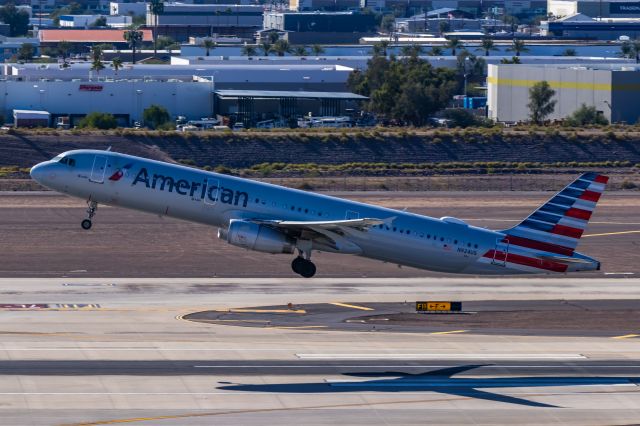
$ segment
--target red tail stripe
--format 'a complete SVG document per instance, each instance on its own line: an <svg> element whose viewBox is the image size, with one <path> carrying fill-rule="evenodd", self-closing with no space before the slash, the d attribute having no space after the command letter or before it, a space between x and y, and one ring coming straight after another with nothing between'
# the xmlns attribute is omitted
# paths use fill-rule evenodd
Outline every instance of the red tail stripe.
<svg viewBox="0 0 640 426"><path fill-rule="evenodd" d="M580 199L589 201L596 202L598 201L601 195L600 193L592 191L587 190L586 189L580 197L579 196Z"/></svg>
<svg viewBox="0 0 640 426"><path fill-rule="evenodd" d="M501 251L489 250L483 257L497 260L498 261L505 261L522 265L555 272L566 272L568 265L561 263L528 257L515 254L507 254Z"/></svg>
<svg viewBox="0 0 640 426"><path fill-rule="evenodd" d="M509 243L510 245L514 245L532 249L554 253L569 256L573 256L574 249L572 248L562 246L555 244L549 243L533 240L526 238L514 236L509 235L502 240L502 242Z"/></svg>
<svg viewBox="0 0 640 426"><path fill-rule="evenodd" d="M602 175L598 175L594 180L594 182L600 183L604 183L605 184L608 182L609 178L608 176Z"/></svg>
<svg viewBox="0 0 640 426"><path fill-rule="evenodd" d="M552 233L578 239L582 236L583 230L563 225L556 224L550 232Z"/></svg>
<svg viewBox="0 0 640 426"><path fill-rule="evenodd" d="M589 220L593 212L585 210L576 208L571 208L565 212L565 216L585 220Z"/></svg>

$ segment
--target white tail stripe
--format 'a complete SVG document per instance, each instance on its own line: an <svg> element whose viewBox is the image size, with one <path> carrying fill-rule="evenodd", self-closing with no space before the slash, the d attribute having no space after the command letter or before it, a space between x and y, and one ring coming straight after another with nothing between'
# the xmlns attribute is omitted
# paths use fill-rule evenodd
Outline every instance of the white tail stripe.
<svg viewBox="0 0 640 426"><path fill-rule="evenodd" d="M510 233L513 235L531 239L537 241L545 242L554 244L569 248L574 248L577 246L578 240L574 238L542 231L540 231L520 226L518 226Z"/></svg>
<svg viewBox="0 0 640 426"><path fill-rule="evenodd" d="M576 201L572 207L581 209L583 210L594 211L596 206L596 202L589 201L585 200L576 200Z"/></svg>
<svg viewBox="0 0 640 426"><path fill-rule="evenodd" d="M587 221L575 218L568 217L564 216L558 223L558 224L580 229L584 230L588 227L588 223Z"/></svg>
<svg viewBox="0 0 640 426"><path fill-rule="evenodd" d="M604 192L605 188L605 184L594 182L587 188L587 190L600 193Z"/></svg>

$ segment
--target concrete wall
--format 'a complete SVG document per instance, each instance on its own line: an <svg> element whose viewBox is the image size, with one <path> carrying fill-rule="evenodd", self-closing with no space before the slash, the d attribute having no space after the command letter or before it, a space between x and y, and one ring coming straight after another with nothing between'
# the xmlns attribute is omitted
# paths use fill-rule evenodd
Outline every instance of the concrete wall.
<svg viewBox="0 0 640 426"><path fill-rule="evenodd" d="M129 116L131 120L141 120L142 111L153 103L166 107L171 116L184 115L191 119L195 119L210 115L212 108L212 83L180 82L160 82L124 81L112 82L71 81L19 81L5 80L0 82L0 114L10 117L13 109L44 110L54 115L85 114L95 111ZM94 90L86 90L90 85ZM85 90L80 89L84 84ZM96 90L99 86L103 90Z"/></svg>
<svg viewBox="0 0 640 426"><path fill-rule="evenodd" d="M612 120L612 107L614 112L614 121L618 120L618 111L612 100L611 86L613 74L611 70L596 70L583 67L566 67L511 65L488 65L488 116L496 121L505 122L527 121L529 117L529 95L528 91L533 84L542 81L547 81L556 92L554 99L557 103L553 114L547 118L552 119L561 119L570 115L583 104L596 107L608 120ZM640 76L638 72L629 73L630 77L636 79Z"/></svg>

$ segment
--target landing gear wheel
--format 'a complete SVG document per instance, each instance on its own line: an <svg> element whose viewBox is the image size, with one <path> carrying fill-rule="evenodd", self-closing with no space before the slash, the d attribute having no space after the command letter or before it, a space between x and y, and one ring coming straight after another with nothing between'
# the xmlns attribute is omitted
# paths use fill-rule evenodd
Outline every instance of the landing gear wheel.
<svg viewBox="0 0 640 426"><path fill-rule="evenodd" d="M92 221L88 219L86 219L81 222L81 227L85 230L89 230L92 226Z"/></svg>
<svg viewBox="0 0 640 426"><path fill-rule="evenodd" d="M82 221L81 225L83 229L88 230L92 227L92 218L95 216L98 205L97 202L93 201L88 201L88 207L86 212L87 214L87 218Z"/></svg>
<svg viewBox="0 0 640 426"><path fill-rule="evenodd" d="M291 266L293 271L298 274L305 278L310 278L314 276L316 272L316 266L311 261L307 260L302 257L296 257L292 262Z"/></svg>
<svg viewBox="0 0 640 426"><path fill-rule="evenodd" d="M291 264L292 269L295 273L300 274L304 266L303 266L305 262L306 262L304 258L300 257L295 257Z"/></svg>

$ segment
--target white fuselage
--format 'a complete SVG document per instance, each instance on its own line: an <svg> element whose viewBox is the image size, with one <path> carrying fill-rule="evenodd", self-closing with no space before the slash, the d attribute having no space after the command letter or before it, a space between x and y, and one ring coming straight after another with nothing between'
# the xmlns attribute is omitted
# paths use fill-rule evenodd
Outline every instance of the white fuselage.
<svg viewBox="0 0 640 426"><path fill-rule="evenodd" d="M59 163L59 158L35 166L31 173L34 179L55 190L76 197L109 205L123 207L223 228L227 228L231 219L307 221L325 221L364 218L376 218L389 221L384 225L376 225L364 232L350 232L345 236L360 248L359 256L435 271L476 274L505 274L539 272L512 268L504 261L479 262L483 255L496 248L504 237L502 233L476 227L452 218L439 219L318 194L201 170L112 152L85 150L77 150L62 155L73 160L73 165ZM318 245L314 250L337 251Z"/></svg>

